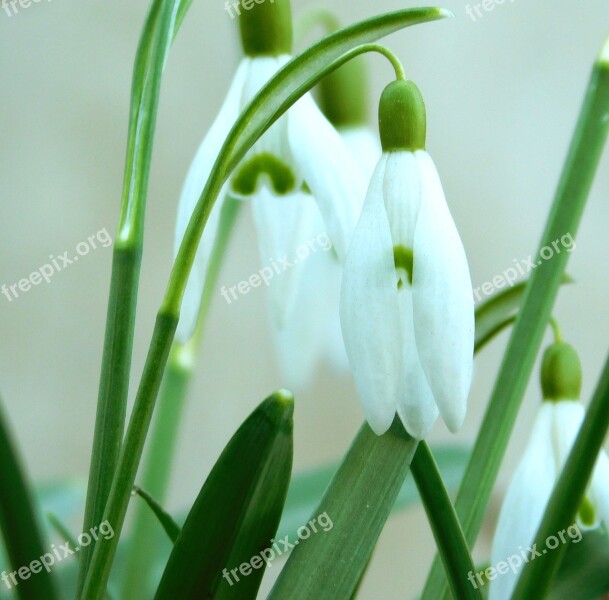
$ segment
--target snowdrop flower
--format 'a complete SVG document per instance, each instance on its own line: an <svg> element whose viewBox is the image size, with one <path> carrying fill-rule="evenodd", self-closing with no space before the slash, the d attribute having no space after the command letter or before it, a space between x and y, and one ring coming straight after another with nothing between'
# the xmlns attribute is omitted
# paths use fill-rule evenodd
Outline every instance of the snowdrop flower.
<svg viewBox="0 0 609 600"><path fill-rule="evenodd" d="M536 418L528 445L510 483L499 517L491 553L491 564L495 565L513 555L521 555L523 548L528 560L532 557L526 551L533 543L555 484L561 473L585 416L585 409L578 399L581 386L581 364L573 347L561 341L550 346L545 352L542 367L542 384L544 399ZM601 521L609 525L609 459L603 451L598 459L586 497L580 508L577 521L572 527L581 530L597 527ZM525 563L521 560L522 564L493 580L490 585L489 600L509 600ZM570 540L576 541L569 531Z"/></svg>
<svg viewBox="0 0 609 600"><path fill-rule="evenodd" d="M344 339L359 395L369 425L379 436L389 428L397 412L409 434L418 439L425 438L440 412L450 431L456 431L464 420L473 367L474 311L469 271L463 246L449 211L434 163L424 149L426 129L424 105L418 88L410 81L399 80L390 84L382 94L379 112L380 130L383 153L373 175L345 265L342 284L340 314Z"/></svg>
<svg viewBox="0 0 609 600"><path fill-rule="evenodd" d="M262 262L291 260L297 247L305 241L316 208L313 197L323 217L339 258L343 259L356 219L351 198L358 195L359 174L343 141L315 104L311 96L307 94L264 134L238 166L225 186L209 217L185 294L177 336L179 340L186 341L194 330L210 255L215 241L223 198L228 194L238 199L251 200ZM174 248L177 252L192 213L223 142L239 114L269 79L290 60L292 40L290 0L276 0L256 5L254 10L244 11L240 17L241 36L246 56L241 61L220 112L198 150L186 178L179 204ZM301 268L288 269L274 280L270 288L272 311L278 326L284 326L293 306Z"/></svg>

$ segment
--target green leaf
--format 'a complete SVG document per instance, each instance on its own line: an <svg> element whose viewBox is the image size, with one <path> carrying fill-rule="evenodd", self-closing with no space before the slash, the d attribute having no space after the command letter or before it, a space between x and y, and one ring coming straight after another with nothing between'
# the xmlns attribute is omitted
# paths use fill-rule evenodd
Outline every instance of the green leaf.
<svg viewBox="0 0 609 600"><path fill-rule="evenodd" d="M574 541L570 543L561 563L560 568L552 584L549 596L549 600L563 600L567 598L573 598L579 600L596 600L604 594L609 593L609 537L604 527L600 527L595 530L585 532L580 542Z"/></svg>
<svg viewBox="0 0 609 600"><path fill-rule="evenodd" d="M528 281L522 281L512 287L497 293L483 303L476 309L475 352L479 351L499 333L515 321L516 314L522 302ZM561 279L563 284L573 283L572 278L566 274Z"/></svg>
<svg viewBox="0 0 609 600"><path fill-rule="evenodd" d="M553 258L532 271L523 300L474 448L471 460L460 487L455 506L469 544L474 543L480 529L498 472L513 429L523 396L542 342L543 337L567 264L569 252L554 253ZM595 64L586 95L548 220L542 236L539 251L568 234L575 238L609 129L609 63L604 55ZM441 563L436 557L423 594L423 600L438 600L447 597L447 586Z"/></svg>
<svg viewBox="0 0 609 600"><path fill-rule="evenodd" d="M47 513L47 518L51 526L60 536L64 540L70 543L71 547L74 548L79 547L79 543L77 542L76 538L69 529L62 521L58 516L53 513ZM81 555L76 555L77 561Z"/></svg>
<svg viewBox="0 0 609 600"><path fill-rule="evenodd" d="M278 537L282 538L287 535L291 538L296 538L297 529L310 518L339 467L339 463L333 463L307 472L293 475L279 529ZM433 452L443 479L449 491L455 491L462 477L471 452L465 447L447 445L434 448ZM413 480L407 478L401 487L392 510L396 512L408 508L418 503L420 499Z"/></svg>
<svg viewBox="0 0 609 600"><path fill-rule="evenodd" d="M202 598L254 598L258 589L264 572L264 562L259 553L271 545L277 528L285 500L291 472L293 445L293 400L289 392L281 391L264 401L241 426L224 450L205 483L178 537L156 594L155 600L198 600ZM251 562L247 576L237 570L236 580L222 574ZM254 569L254 557L259 557Z"/></svg>
<svg viewBox="0 0 609 600"><path fill-rule="evenodd" d="M153 497L145 491L134 485L134 493L140 496L144 500L155 516L171 541L175 544L180 532L180 528L168 512L167 513Z"/></svg>
<svg viewBox="0 0 609 600"><path fill-rule="evenodd" d="M390 430L382 436L378 436L364 423L313 516L326 515L334 525L329 531L312 535L295 547L270 594L269 600L298 599L333 600L340 598L351 598L358 584L408 471L418 443L406 433L400 422L397 418Z"/></svg>
<svg viewBox="0 0 609 600"><path fill-rule="evenodd" d="M433 457L426 442L422 441L417 448L411 467L412 472L422 499L449 581L454 598L462 600L482 600L481 592L478 588L471 585L465 574L476 572L471 556L470 551L454 509Z"/></svg>
<svg viewBox="0 0 609 600"><path fill-rule="evenodd" d="M154 0L142 33L136 56L133 73L127 149L119 225L113 250L112 268L92 452L83 529L87 531L101 522L112 482L118 462L124 434L140 269L143 247L145 210L162 73L170 45L192 0ZM82 591L93 551L93 547L84 547L81 553L78 590Z"/></svg>
<svg viewBox="0 0 609 600"><path fill-rule="evenodd" d="M48 552L49 543L43 539L39 516L35 510L29 483L24 471L0 404L0 471L0 526L12 572L26 566ZM8 580L21 600L54 600L57 596L51 573L44 569L40 572L32 575L24 580L18 578L16 587ZM3 581L2 586L7 585Z"/></svg>

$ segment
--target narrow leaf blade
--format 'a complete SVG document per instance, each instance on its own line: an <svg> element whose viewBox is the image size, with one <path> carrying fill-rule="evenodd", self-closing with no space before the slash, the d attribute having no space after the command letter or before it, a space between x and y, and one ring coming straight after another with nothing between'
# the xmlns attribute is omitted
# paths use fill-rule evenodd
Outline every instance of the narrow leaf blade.
<svg viewBox="0 0 609 600"><path fill-rule="evenodd" d="M287 493L292 461L292 423L293 401L288 392L279 392L263 402L242 425L229 442L206 481L177 539L155 597L156 600L215 598L246 598L255 596L265 569L260 567L231 585L222 575L223 570L234 568L250 560L268 546L276 531Z"/></svg>

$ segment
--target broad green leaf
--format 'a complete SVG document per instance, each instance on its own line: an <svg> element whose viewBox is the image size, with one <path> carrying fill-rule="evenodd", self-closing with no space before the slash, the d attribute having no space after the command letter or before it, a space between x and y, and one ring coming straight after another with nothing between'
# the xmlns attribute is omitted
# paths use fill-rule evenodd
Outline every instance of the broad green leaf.
<svg viewBox="0 0 609 600"><path fill-rule="evenodd" d="M604 594L609 593L609 537L605 528L601 527L595 530L585 532L580 542L571 541L561 563L560 568L552 584L549 596L549 600L562 600L569 598L580 600L596 600Z"/></svg>
<svg viewBox="0 0 609 600"><path fill-rule="evenodd" d="M364 423L313 516L325 515L332 523L332 528L309 536L295 547L270 594L269 600L282 600L286 598L293 600L334 600L338 598L351 598L359 582L409 469L417 444L404 430L398 418L390 430L379 437Z"/></svg>
<svg viewBox="0 0 609 600"><path fill-rule="evenodd" d="M293 475L279 529L278 537L283 538L286 534L295 539L298 528L307 523L310 518L339 467L338 462L325 466L316 468L304 473ZM457 446L439 446L432 449L444 482L449 491L455 491L463 475L470 453L468 448ZM395 512L406 509L421 502L414 481L408 477L401 487L392 510Z"/></svg>
<svg viewBox="0 0 609 600"><path fill-rule="evenodd" d="M35 508L29 482L22 466L1 405L0 406L0 529L10 565L9 571L14 571L27 566L48 552L49 544L44 540L39 516ZM16 594L22 600L54 600L57 596L51 573L44 568L40 573L36 573L23 580L18 578L16 587L9 579L9 585L16 588ZM5 586L5 582L0 585Z"/></svg>
<svg viewBox="0 0 609 600"><path fill-rule="evenodd" d="M141 497L146 503L155 516L169 538L175 544L180 532L180 528L173 519L170 514L166 512L154 498L144 490L134 485L134 493Z"/></svg>
<svg viewBox="0 0 609 600"><path fill-rule="evenodd" d="M275 394L263 402L242 425L227 445L204 485L178 537L157 591L155 600L199 600L203 598L254 598L258 589L264 572L264 561L260 556L261 551L271 546L285 501L291 472L293 445L293 400L290 394L282 391ZM250 573L246 575L238 569L251 561ZM233 579L222 574L237 569ZM259 558L254 565L254 556Z"/></svg>

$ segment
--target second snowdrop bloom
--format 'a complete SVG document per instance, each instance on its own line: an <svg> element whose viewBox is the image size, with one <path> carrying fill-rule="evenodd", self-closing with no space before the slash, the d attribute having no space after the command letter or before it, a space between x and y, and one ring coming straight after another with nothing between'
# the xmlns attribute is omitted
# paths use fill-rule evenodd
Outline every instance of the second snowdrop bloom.
<svg viewBox="0 0 609 600"><path fill-rule="evenodd" d="M303 97L263 135L237 167L218 198L207 223L185 295L177 337L182 340L188 339L194 329L210 255L215 241L223 199L228 194L236 198L251 201L258 235L261 262L266 265L271 261L291 262L299 245L305 242L316 209L320 211L339 258L343 259L356 219L354 207L361 192L361 175L340 136L317 107L308 93ZM187 176L179 204L175 248L177 252L190 218L224 140L241 112L273 75L290 60L292 42L290 5L288 0L276 0L255 6L255 10L244 12L240 18L241 36L246 56L242 59L220 112L196 154ZM292 268L277 276L270 286L271 302L277 325L283 327L292 309L301 268Z"/></svg>
<svg viewBox="0 0 609 600"><path fill-rule="evenodd" d="M426 437L440 412L450 431L456 431L463 423L472 376L474 331L474 308L469 270L463 246L448 208L435 166L425 149L426 121L424 105L418 88L410 81L399 80L389 85L382 94L379 112L380 130L383 153L374 173L352 241L343 275L340 312L344 339L359 395L369 425L379 436L390 427L397 412L409 434L419 439Z"/></svg>
<svg viewBox="0 0 609 600"><path fill-rule="evenodd" d="M550 497L574 443L585 415L585 409L578 399L581 386L581 368L577 354L571 346L559 341L546 350L542 366L542 384L544 399L536 418L528 445L510 483L499 517L491 553L491 564L495 565L513 555L521 555L522 549L528 549L533 543ZM609 526L609 459L603 450L598 458L588 491L580 509L577 520L567 531L564 543L581 541L581 530L595 528L602 522ZM525 563L523 559L520 565L493 580L490 585L489 600L509 600ZM533 557L525 551L527 561ZM542 553L544 548L537 548Z"/></svg>

